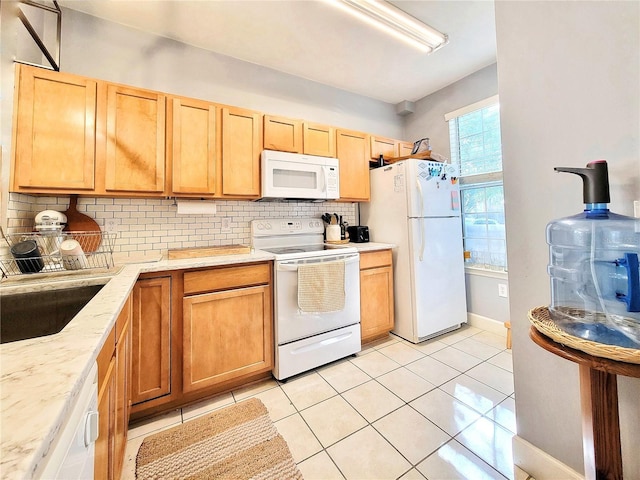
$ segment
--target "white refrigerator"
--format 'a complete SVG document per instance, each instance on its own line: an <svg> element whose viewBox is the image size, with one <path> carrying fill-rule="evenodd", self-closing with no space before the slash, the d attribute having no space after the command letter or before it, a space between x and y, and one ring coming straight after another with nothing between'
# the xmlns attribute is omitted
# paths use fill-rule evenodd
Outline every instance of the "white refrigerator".
<svg viewBox="0 0 640 480"><path fill-rule="evenodd" d="M455 165L421 160L409 159L370 171L371 191L371 202L360 204L360 224L369 226L371 241L391 243L397 246L393 251L394 277L395 326L393 332L406 340L416 343L456 329L467 321L467 315L462 230L460 215L459 167Z"/></svg>

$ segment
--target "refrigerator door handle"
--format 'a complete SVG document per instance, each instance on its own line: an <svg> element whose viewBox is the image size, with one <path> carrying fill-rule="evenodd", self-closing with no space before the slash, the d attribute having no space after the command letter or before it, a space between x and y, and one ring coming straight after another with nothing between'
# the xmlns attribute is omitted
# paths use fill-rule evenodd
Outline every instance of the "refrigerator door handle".
<svg viewBox="0 0 640 480"><path fill-rule="evenodd" d="M424 198L423 193L422 186L418 177L416 177L416 184L420 202L420 213L419 217L423 218L424 216Z"/></svg>
<svg viewBox="0 0 640 480"><path fill-rule="evenodd" d="M423 258L425 246L424 221L424 198L423 193L422 186L418 177L416 177L416 181L417 189L420 201L420 235L421 239L420 246L419 261L423 262Z"/></svg>
<svg viewBox="0 0 640 480"><path fill-rule="evenodd" d="M420 226L420 233L421 241L419 257L419 261L422 262L423 260L424 253L425 247L425 243L424 222L424 217L421 217L419 222Z"/></svg>

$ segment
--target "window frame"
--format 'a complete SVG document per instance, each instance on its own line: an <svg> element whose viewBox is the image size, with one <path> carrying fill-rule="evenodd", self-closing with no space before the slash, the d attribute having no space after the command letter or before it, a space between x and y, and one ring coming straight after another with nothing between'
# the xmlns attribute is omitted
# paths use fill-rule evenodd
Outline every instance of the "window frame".
<svg viewBox="0 0 640 480"><path fill-rule="evenodd" d="M499 106L499 97L496 95L445 114L445 119L448 123L453 120L455 124L449 123L450 151L452 160L459 164L461 171L459 179L461 194L464 198L464 190L475 188L487 188L497 186L501 186L503 195L502 212L504 216L504 199L503 164L500 171L462 175L462 160L460 156L460 143L459 131L452 131L458 127L458 118L494 106ZM506 244L506 230L501 237L490 237L487 230L486 237L475 236L467 237L465 226L465 215L473 215L469 213L465 214L463 202L461 200L461 213L460 217L466 254L466 238L490 241L500 239L504 245L504 265L489 262L479 263L470 263L465 260L465 269L485 275L496 276L506 276L508 271ZM500 138L500 149L503 144ZM454 147L459 150L454 152Z"/></svg>

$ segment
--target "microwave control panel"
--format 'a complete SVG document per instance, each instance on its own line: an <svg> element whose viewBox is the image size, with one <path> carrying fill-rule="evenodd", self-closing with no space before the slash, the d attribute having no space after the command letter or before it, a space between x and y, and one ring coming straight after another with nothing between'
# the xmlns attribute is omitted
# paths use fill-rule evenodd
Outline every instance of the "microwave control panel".
<svg viewBox="0 0 640 480"><path fill-rule="evenodd" d="M329 199L334 197L332 194L334 194L337 199L339 194L338 175L338 169L335 167L327 167L327 191Z"/></svg>

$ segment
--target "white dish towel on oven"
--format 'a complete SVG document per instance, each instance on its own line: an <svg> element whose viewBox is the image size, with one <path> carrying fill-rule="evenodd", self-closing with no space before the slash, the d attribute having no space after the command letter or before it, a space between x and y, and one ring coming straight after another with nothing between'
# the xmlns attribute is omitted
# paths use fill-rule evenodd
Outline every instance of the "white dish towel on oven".
<svg viewBox="0 0 640 480"><path fill-rule="evenodd" d="M324 262L308 264L300 264L298 267L298 304L300 311L308 313L322 313L340 311L344 309L345 299L345 290L344 286L345 272L345 264L343 259L338 261Z"/></svg>

